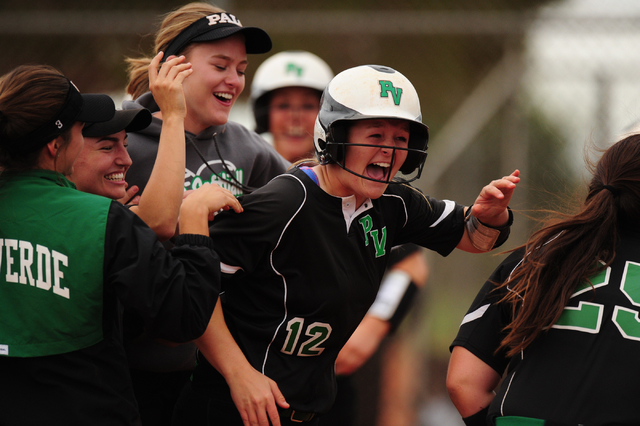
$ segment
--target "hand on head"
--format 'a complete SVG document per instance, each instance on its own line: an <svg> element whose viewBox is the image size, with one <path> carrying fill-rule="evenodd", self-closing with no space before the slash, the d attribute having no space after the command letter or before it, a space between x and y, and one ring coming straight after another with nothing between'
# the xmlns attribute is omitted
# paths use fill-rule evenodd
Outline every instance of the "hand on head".
<svg viewBox="0 0 640 426"><path fill-rule="evenodd" d="M185 57L182 55L178 57L174 56L170 56L164 63L160 64L164 54L163 52L159 52L153 59L149 67L149 86L155 100L163 115L163 121L168 115L175 114L183 119L186 115L186 104L182 84L184 80L193 72L191 63L185 62Z"/></svg>

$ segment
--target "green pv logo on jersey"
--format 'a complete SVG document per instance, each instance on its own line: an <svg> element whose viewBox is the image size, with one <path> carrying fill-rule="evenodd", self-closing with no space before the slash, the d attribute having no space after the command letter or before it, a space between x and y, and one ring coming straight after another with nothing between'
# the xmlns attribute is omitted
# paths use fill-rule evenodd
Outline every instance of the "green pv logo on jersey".
<svg viewBox="0 0 640 426"><path fill-rule="evenodd" d="M386 252L385 248L386 244L387 233L386 226L382 228L382 231L373 228L373 221L370 215L367 215L362 218L359 221L363 228L365 239L365 246L369 246L369 235L373 241L376 254L376 258L384 256Z"/></svg>
<svg viewBox="0 0 640 426"><path fill-rule="evenodd" d="M395 105L399 105L403 91L403 88L395 88L392 82L387 80L378 80L381 88L380 96L386 98L388 97L389 93L391 93L393 100Z"/></svg>

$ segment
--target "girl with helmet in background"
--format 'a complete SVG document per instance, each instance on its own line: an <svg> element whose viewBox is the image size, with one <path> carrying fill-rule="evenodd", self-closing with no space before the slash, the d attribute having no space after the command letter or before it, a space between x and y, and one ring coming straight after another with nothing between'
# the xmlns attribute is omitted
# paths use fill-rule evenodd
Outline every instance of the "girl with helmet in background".
<svg viewBox="0 0 640 426"><path fill-rule="evenodd" d="M0 372L2 379L0 425L64 424L73 425L139 425L139 417L122 343L122 306L139 314L151 336L179 342L191 340L203 333L211 316L219 290L219 260L208 237L208 219L220 208L236 200L219 200L206 191L183 203L180 213L180 236L175 240L176 247L168 253L158 241L156 234L135 215L114 200L78 191L67 178L74 170L74 164L83 147L82 125L112 120L116 107L108 95L81 95L71 81L49 66L31 65L18 67L0 78L0 260Z"/></svg>
<svg viewBox="0 0 640 426"><path fill-rule="evenodd" d="M197 342L200 352L190 386L185 388L174 413L174 424L225 425L318 423L318 416L330 409L335 395L334 363L338 354L360 322L374 300L387 265L391 247L412 241L446 256L456 247L474 253L487 252L506 241L513 217L507 207L519 178L517 171L484 187L471 208L426 196L406 183L419 178L426 156L429 129L422 123L418 96L412 84L400 73L388 67L369 65L349 69L335 76L325 89L314 132L315 147L320 164L296 168L276 178L262 188L242 198L243 214L220 213L209 231L220 256L224 283L219 304L205 333ZM399 170L407 177L394 179Z"/></svg>
<svg viewBox="0 0 640 426"><path fill-rule="evenodd" d="M250 99L256 124L255 131L260 134L268 133L275 149L287 160L291 162L311 157L314 152L313 136L315 119L318 113L322 92L333 76L331 68L319 57L307 51L285 51L276 54L264 61L257 69L252 83Z"/></svg>
<svg viewBox="0 0 640 426"><path fill-rule="evenodd" d="M245 72L248 65L248 54L267 53L271 48L271 40L267 33L259 28L243 26L239 17L207 3L194 2L185 5L166 15L156 35L154 51L157 56L162 51L165 59L184 56L184 61L191 64L191 73L183 83L186 111L183 121L186 146L181 156L184 191L195 190L205 183L215 183L237 195L243 194L263 185L275 176L285 172L289 165L266 141L240 124L228 121L229 112L245 87ZM144 424L168 425L175 400L195 365L195 346L191 344L171 347L147 337L135 316L127 315L125 323L127 353ZM129 186L139 188L139 194L144 194L158 155L160 135L164 120L169 119L158 105L149 89L148 69L153 59L145 57L136 59L128 59L130 80L127 89L133 100L123 102L123 109L147 108L154 114L151 126L128 135L128 150L133 162L127 174Z"/></svg>
<svg viewBox="0 0 640 426"><path fill-rule="evenodd" d="M270 135L274 148L285 158L293 163L315 155L313 137L315 121L319 110L322 92L333 76L333 72L327 63L314 54L304 51L285 51L276 54L264 61L257 69L252 84L250 98L256 124L256 131L266 138ZM339 355L336 362L338 393L331 411L323 416L322 423L336 426L353 424L357 418L356 407L360 384L352 375L375 354L385 337L395 331L405 317L418 293L418 289L426 282L428 267L421 248L413 243L394 247L390 256L389 267L381 284L379 293L372 307Z"/></svg>

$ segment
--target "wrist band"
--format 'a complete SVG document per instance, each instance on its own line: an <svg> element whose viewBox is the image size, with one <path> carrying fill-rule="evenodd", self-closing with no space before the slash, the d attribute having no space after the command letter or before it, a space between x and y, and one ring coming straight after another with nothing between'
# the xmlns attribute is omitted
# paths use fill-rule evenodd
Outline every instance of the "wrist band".
<svg viewBox="0 0 640 426"><path fill-rule="evenodd" d="M397 270L391 270L384 277L375 300L367 313L381 319L387 321L392 317L411 282L411 278L409 274L403 271Z"/></svg>
<svg viewBox="0 0 640 426"><path fill-rule="evenodd" d="M475 414L462 419L466 426L487 426L487 418L489 407L489 405Z"/></svg>
<svg viewBox="0 0 640 426"><path fill-rule="evenodd" d="M510 233L510 228L513 222L513 215L510 208L507 207L509 218L507 224L500 227L492 227L484 224L471 214L471 206L470 206L465 217L466 226L471 242L476 249L483 251L489 251L502 245L507 240Z"/></svg>

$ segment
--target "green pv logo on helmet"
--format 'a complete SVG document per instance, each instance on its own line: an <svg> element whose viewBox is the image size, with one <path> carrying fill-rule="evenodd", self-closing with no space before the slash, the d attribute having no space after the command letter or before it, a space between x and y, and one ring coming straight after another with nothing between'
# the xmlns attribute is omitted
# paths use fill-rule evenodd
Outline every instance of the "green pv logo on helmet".
<svg viewBox="0 0 640 426"><path fill-rule="evenodd" d="M299 77L301 77L303 73L303 68L299 66L294 63L291 62L286 65L286 74L292 73L298 76Z"/></svg>
<svg viewBox="0 0 640 426"><path fill-rule="evenodd" d="M387 80L378 80L381 88L381 92L379 96L387 98L390 92L391 93L395 105L399 105L401 98L403 90L402 88L395 88L392 82Z"/></svg>

